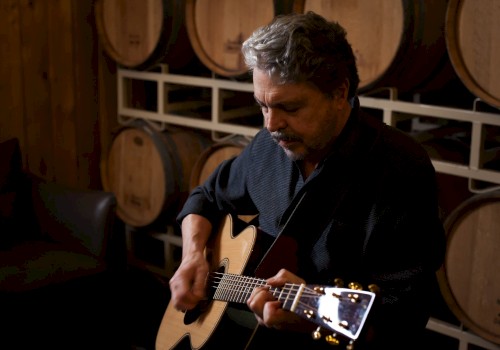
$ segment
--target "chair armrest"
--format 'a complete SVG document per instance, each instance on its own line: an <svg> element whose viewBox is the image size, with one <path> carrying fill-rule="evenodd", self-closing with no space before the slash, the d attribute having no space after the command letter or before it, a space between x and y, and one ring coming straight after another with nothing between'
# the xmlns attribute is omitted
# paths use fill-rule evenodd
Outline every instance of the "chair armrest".
<svg viewBox="0 0 500 350"><path fill-rule="evenodd" d="M33 177L32 184L34 209L42 234L57 242L74 244L86 250L96 256L104 256L108 242L113 232L113 227L117 202L114 193L96 190L84 190L72 188L52 182L46 182L37 177Z"/></svg>

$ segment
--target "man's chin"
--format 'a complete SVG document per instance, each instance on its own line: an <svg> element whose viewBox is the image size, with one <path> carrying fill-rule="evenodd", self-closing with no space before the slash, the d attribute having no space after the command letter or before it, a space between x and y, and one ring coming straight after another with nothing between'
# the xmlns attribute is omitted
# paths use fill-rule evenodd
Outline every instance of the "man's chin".
<svg viewBox="0 0 500 350"><path fill-rule="evenodd" d="M299 161L304 159L304 155L301 153L295 152L290 149L286 148L283 147L283 149L288 158L293 161Z"/></svg>

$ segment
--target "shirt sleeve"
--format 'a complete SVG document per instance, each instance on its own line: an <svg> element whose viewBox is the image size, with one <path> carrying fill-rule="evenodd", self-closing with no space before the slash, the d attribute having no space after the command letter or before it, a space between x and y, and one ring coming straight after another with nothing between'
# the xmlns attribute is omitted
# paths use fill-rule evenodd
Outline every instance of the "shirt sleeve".
<svg viewBox="0 0 500 350"><path fill-rule="evenodd" d="M255 205L253 203L247 189L247 180L253 155L252 154L253 143L249 143L238 156L222 161L204 182L192 190L186 201L177 216L177 222L180 224L185 216L192 213L201 215L213 222L217 222L225 215L229 213L235 215L242 213L242 207L247 212L256 213Z"/></svg>

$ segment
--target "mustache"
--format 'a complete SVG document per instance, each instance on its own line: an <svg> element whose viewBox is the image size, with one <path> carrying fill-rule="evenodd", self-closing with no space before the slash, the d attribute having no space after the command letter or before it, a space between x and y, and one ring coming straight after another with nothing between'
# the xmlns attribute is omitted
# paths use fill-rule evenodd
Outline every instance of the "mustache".
<svg viewBox="0 0 500 350"><path fill-rule="evenodd" d="M291 141L301 141L301 138L295 135L286 133L281 131L271 132L271 136L276 143L278 143L281 141L286 141L284 142Z"/></svg>

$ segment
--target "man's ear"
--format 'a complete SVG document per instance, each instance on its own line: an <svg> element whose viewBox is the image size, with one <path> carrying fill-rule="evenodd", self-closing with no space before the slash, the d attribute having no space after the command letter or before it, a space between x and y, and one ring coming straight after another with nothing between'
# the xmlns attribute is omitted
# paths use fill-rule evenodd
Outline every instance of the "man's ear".
<svg viewBox="0 0 500 350"><path fill-rule="evenodd" d="M347 100L348 99L349 85L350 87L349 80L347 79L345 79L343 83L336 89L335 94L335 98L339 98Z"/></svg>
<svg viewBox="0 0 500 350"><path fill-rule="evenodd" d="M345 80L334 92L334 98L338 104L339 108L343 109L345 104L348 103L349 84L349 80L345 78Z"/></svg>

